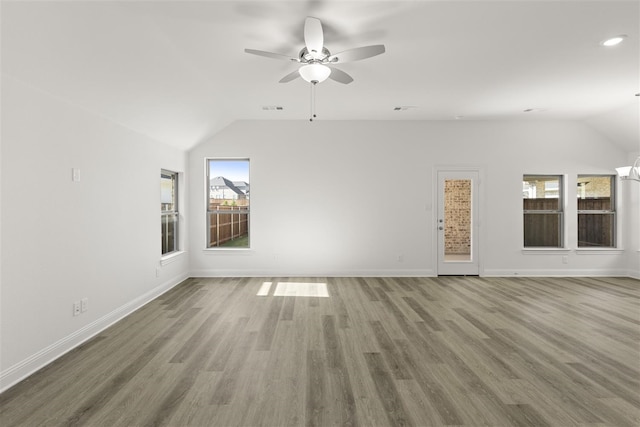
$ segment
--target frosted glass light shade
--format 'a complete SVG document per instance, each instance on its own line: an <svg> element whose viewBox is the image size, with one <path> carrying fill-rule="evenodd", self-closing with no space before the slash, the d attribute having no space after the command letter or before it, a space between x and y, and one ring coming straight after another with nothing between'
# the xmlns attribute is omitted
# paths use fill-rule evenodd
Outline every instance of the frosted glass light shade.
<svg viewBox="0 0 640 427"><path fill-rule="evenodd" d="M300 76L305 80L312 83L314 82L318 83L322 82L328 78L331 73L331 69L324 65L316 63L312 63L300 67L299 72Z"/></svg>
<svg viewBox="0 0 640 427"><path fill-rule="evenodd" d="M623 167L620 167L616 168L616 171L618 175L622 178L625 178L629 176L631 170L631 166L627 166Z"/></svg>

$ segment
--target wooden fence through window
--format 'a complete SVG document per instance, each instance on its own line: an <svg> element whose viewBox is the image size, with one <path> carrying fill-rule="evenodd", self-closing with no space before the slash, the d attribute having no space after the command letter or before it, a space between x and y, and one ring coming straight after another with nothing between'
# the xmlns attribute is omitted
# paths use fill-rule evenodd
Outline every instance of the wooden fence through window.
<svg viewBox="0 0 640 427"><path fill-rule="evenodd" d="M208 247L216 247L223 246L228 242L248 235L249 223L249 214L247 206L227 206L222 205L213 207L209 212L209 242Z"/></svg>
<svg viewBox="0 0 640 427"><path fill-rule="evenodd" d="M578 199L578 210L583 211L578 214L578 247L615 247L615 214L611 211L612 207L612 199L608 198L594 198ZM590 213L587 211L597 211Z"/></svg>
<svg viewBox="0 0 640 427"><path fill-rule="evenodd" d="M562 244L560 240L562 235L561 220L563 213L549 212L558 209L558 199L523 199L523 207L526 212L524 216L524 247L558 247ZM614 231L615 217L614 212L605 212L611 210L611 198L590 198L586 199L578 199L577 209L582 212L578 216L578 247L615 247ZM597 211L592 213L587 211Z"/></svg>

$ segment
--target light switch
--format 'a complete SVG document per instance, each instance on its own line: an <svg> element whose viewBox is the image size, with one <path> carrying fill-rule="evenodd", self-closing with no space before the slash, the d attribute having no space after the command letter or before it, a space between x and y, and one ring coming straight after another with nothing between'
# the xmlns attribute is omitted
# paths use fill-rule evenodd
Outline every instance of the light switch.
<svg viewBox="0 0 640 427"><path fill-rule="evenodd" d="M72 168L72 181L75 182L80 182L80 169L76 168Z"/></svg>

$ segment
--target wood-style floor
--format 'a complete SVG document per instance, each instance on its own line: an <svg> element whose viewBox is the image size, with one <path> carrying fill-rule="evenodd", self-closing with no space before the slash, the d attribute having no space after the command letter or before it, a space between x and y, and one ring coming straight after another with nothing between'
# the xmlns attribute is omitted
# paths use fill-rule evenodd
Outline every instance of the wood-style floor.
<svg viewBox="0 0 640 427"><path fill-rule="evenodd" d="M413 425L516 426L640 426L640 281L627 278L440 278L279 278L190 279L0 396L0 423L3 427L53 425L128 426L273 426L332 425L391 426ZM329 297L300 296L322 292L315 286L288 284L284 296L274 296L278 282L326 283Z"/></svg>

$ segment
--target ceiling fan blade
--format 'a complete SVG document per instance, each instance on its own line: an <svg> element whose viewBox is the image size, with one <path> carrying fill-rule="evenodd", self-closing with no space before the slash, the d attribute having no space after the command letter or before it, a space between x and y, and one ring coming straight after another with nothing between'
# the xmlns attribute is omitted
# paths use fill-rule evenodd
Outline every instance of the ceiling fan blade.
<svg viewBox="0 0 640 427"><path fill-rule="evenodd" d="M264 51L252 49L244 49L245 52L251 54L262 56L275 59L292 61L296 62L300 62L298 58L294 58L290 56L282 54L275 53Z"/></svg>
<svg viewBox="0 0 640 427"><path fill-rule="evenodd" d="M322 25L319 19L311 17L307 17L305 21L304 30L304 36L305 44L309 53L314 56L314 58L321 56L324 42Z"/></svg>
<svg viewBox="0 0 640 427"><path fill-rule="evenodd" d="M367 46L351 49L334 54L329 57L327 61L336 63L351 62L360 60L368 58L381 54L385 52L385 45L370 45L372 46Z"/></svg>
<svg viewBox="0 0 640 427"><path fill-rule="evenodd" d="M329 67L331 68L331 73L329 76L331 79L340 83L347 84L353 82L353 78L350 75L343 71L333 67Z"/></svg>
<svg viewBox="0 0 640 427"><path fill-rule="evenodd" d="M283 77L279 82L280 83L286 83L291 81L299 77L300 77L299 71L297 70L296 70L292 72Z"/></svg>

